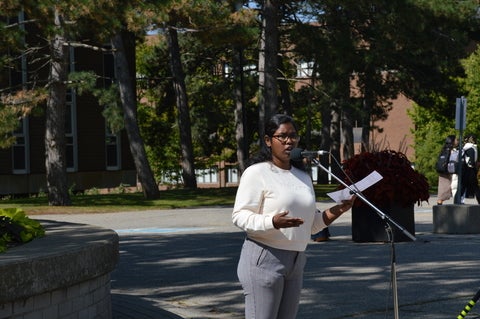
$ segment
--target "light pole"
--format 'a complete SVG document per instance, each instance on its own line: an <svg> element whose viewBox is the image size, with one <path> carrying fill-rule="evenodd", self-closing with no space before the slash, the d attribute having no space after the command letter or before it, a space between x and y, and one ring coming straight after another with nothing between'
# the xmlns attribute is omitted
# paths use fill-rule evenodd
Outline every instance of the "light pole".
<svg viewBox="0 0 480 319"><path fill-rule="evenodd" d="M458 180L457 189L456 193L454 197L454 204L461 204L462 192L462 166L461 162L463 157L462 151L463 145L463 132L466 126L466 112L467 102L466 98L462 96L461 98L456 98L456 118L455 116L456 123L455 127L459 132L458 157L457 161L458 165Z"/></svg>

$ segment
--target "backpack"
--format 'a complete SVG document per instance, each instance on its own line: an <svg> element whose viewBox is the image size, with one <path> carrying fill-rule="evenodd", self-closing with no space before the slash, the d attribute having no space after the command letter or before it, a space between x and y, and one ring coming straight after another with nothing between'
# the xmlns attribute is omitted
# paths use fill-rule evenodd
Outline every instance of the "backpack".
<svg viewBox="0 0 480 319"><path fill-rule="evenodd" d="M450 157L450 150L448 149L443 149L441 153L439 155L436 163L435 168L438 173L448 173L448 164Z"/></svg>
<svg viewBox="0 0 480 319"><path fill-rule="evenodd" d="M458 162L459 152L458 150L452 150L450 154L449 159L447 166L447 169L448 173L455 174L459 173L458 172L458 168L459 160Z"/></svg>

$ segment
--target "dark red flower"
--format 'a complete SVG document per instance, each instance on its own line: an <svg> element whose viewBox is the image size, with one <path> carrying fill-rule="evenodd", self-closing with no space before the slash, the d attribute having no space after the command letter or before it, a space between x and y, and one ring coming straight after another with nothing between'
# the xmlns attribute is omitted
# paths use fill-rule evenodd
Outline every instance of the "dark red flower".
<svg viewBox="0 0 480 319"><path fill-rule="evenodd" d="M398 205L406 207L415 203L419 204L429 199L429 185L425 176L414 169L411 163L403 153L390 150L385 150L374 152L364 152L356 155L342 163L346 175L344 180L347 185L354 183L361 180L375 170L384 178L361 193L365 198L378 207L384 208L388 208L394 205ZM361 200L356 200L354 205L359 207L368 205Z"/></svg>

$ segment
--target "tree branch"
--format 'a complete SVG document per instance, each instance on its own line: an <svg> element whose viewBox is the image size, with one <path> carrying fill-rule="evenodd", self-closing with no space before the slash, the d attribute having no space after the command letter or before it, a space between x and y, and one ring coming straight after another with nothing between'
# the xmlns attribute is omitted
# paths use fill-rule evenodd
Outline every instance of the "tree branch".
<svg viewBox="0 0 480 319"><path fill-rule="evenodd" d="M110 52L114 52L114 50L112 49L108 49L97 46L87 44L83 43L75 42L68 42L68 41L64 43L64 46L79 47L91 49L95 51Z"/></svg>

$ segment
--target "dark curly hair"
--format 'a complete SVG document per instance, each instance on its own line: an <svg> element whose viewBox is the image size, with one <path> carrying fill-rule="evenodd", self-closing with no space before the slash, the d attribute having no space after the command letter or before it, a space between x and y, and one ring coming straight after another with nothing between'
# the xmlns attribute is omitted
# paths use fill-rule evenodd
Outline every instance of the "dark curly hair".
<svg viewBox="0 0 480 319"><path fill-rule="evenodd" d="M454 135L448 135L446 138L443 146L443 150L452 150L455 146L455 142L456 136Z"/></svg>
<svg viewBox="0 0 480 319"><path fill-rule="evenodd" d="M469 134L464 137L464 142L467 143L477 144L477 140L475 135L473 134Z"/></svg>
<svg viewBox="0 0 480 319"><path fill-rule="evenodd" d="M292 124L296 131L298 131L297 126L294 120L291 116L284 114L274 114L265 125L265 135L272 138L273 136L280 126L280 125L290 123ZM271 150L266 144L263 137L260 140L261 147L259 152L254 156L247 161L247 167L257 163L268 161L272 161L272 155ZM303 161L290 161L291 165L300 169L305 170L306 168Z"/></svg>

